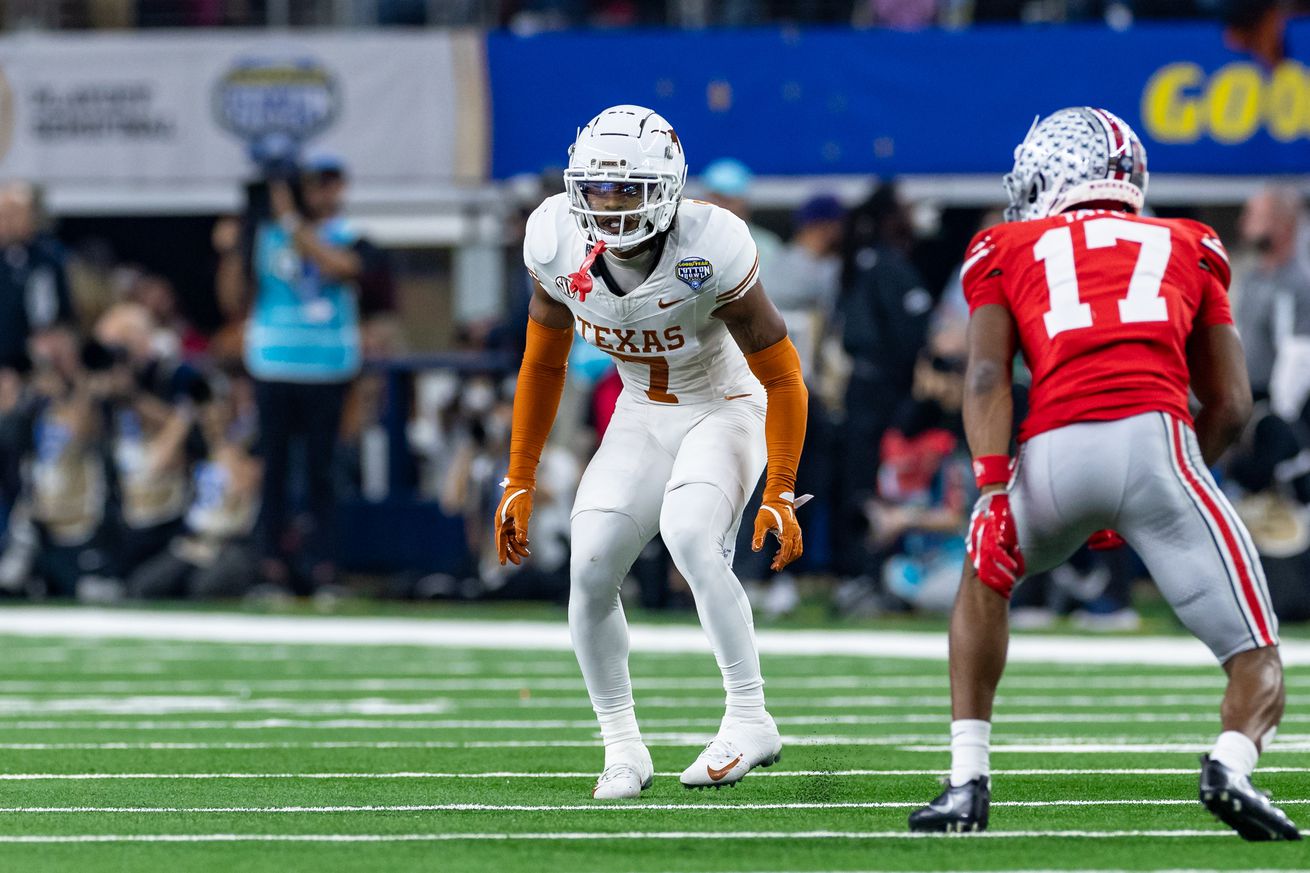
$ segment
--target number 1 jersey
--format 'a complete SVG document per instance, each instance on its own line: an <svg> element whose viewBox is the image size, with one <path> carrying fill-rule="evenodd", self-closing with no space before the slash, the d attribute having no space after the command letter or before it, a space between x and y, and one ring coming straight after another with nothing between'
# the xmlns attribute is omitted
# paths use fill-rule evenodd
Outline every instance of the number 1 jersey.
<svg viewBox="0 0 1310 873"><path fill-rule="evenodd" d="M990 303L1006 307L1016 324L1021 352L1032 374L1030 410L1020 429L1020 440L1075 422L1114 420L1156 410L1189 421L1187 343L1195 329L1233 322L1227 295L1230 273L1227 255L1215 232L1205 224L1185 219L1159 219L1106 210L1081 210L1032 221L1006 223L978 233L970 245L961 274L970 312Z"/></svg>

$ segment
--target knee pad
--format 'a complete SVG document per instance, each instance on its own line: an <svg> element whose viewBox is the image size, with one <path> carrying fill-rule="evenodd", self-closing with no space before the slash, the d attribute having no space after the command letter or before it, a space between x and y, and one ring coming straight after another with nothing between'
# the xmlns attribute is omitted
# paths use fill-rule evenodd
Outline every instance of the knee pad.
<svg viewBox="0 0 1310 873"><path fill-rule="evenodd" d="M667 495L661 512L660 531L666 547L683 574L694 574L708 562L727 563L729 558L724 552L726 533L723 522L723 514L728 511L727 500L719 489L709 485L692 484L677 488Z"/></svg>
<svg viewBox="0 0 1310 873"><path fill-rule="evenodd" d="M616 593L633 561L643 544L635 523L627 516L619 513L589 509L572 518L570 567L571 587L573 592L593 597L611 597Z"/></svg>

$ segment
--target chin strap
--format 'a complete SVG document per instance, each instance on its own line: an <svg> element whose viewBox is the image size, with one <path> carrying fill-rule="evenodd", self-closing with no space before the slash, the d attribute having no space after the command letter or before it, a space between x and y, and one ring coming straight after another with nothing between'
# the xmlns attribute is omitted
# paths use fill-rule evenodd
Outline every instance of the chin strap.
<svg viewBox="0 0 1310 873"><path fill-rule="evenodd" d="M590 271L595 261L607 248L605 240L598 240L584 259L577 271L568 275L570 292L576 295L579 302L585 302L585 297L593 289L593 280L590 275Z"/></svg>

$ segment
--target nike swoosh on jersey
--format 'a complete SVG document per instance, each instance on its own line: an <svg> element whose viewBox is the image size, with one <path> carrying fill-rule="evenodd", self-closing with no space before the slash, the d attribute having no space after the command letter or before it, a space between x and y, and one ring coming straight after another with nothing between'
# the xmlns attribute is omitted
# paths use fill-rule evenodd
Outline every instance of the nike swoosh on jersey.
<svg viewBox="0 0 1310 873"><path fill-rule="evenodd" d="M686 299L685 297L683 298L678 298L672 301L667 302L662 298L657 301L657 306L661 309L666 309L675 305Z"/></svg>
<svg viewBox="0 0 1310 873"><path fill-rule="evenodd" d="M752 396L750 393L742 393L744 394L729 395L725 395L724 400L731 400L744 398Z"/></svg>

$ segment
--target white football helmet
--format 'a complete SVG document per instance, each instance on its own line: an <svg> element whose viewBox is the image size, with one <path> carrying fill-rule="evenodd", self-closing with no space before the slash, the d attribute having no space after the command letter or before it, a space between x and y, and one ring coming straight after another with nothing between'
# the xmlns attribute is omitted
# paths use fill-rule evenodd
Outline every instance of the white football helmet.
<svg viewBox="0 0 1310 873"><path fill-rule="evenodd" d="M1063 109L1034 122L1023 142L1016 148L1014 169L1003 178L1010 204L1004 214L1007 221L1040 219L1063 211L1074 205L1102 201L1122 203L1139 213L1143 209L1148 179L1146 156L1143 144L1129 125L1108 111L1090 106Z"/></svg>
<svg viewBox="0 0 1310 873"><path fill-rule="evenodd" d="M584 235L594 242L603 240L610 249L627 249L669 229L674 219L686 180L686 162L681 143L668 121L652 110L634 105L617 105L603 111L578 131L564 176L571 211Z"/></svg>

